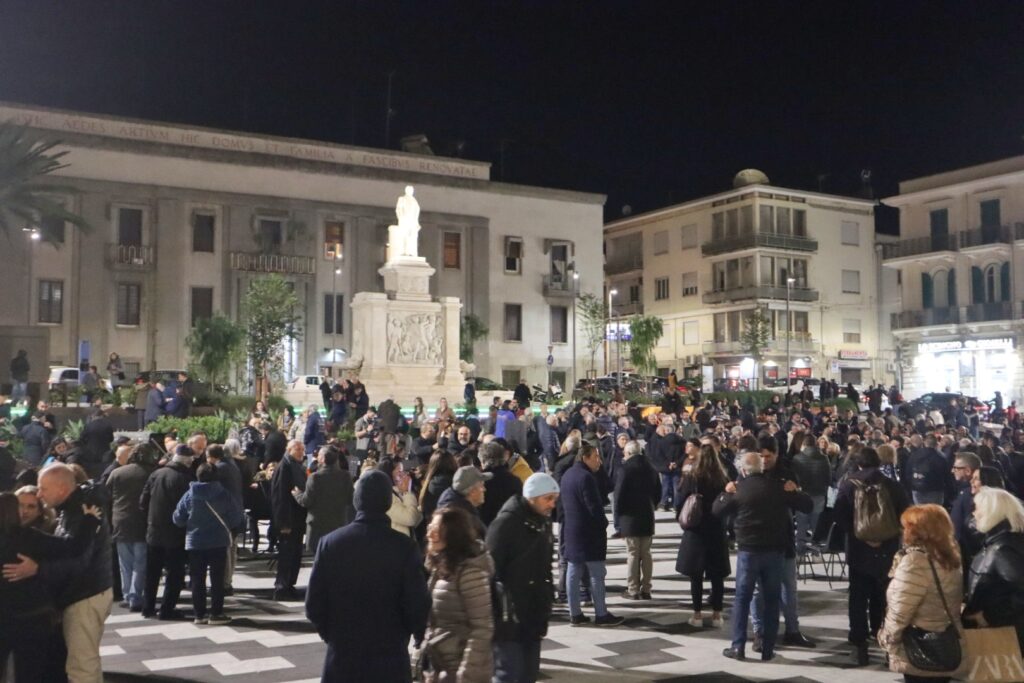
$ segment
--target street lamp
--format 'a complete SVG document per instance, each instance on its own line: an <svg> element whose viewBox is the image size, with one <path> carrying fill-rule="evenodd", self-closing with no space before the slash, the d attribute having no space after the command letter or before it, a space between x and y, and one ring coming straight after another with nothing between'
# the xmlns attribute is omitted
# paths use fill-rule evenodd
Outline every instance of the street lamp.
<svg viewBox="0 0 1024 683"><path fill-rule="evenodd" d="M575 391L577 380L576 332L577 323L576 312L576 301L579 295L579 273L575 269L575 265L573 265L573 288L572 311L572 366L570 390L570 398Z"/></svg>
<svg viewBox="0 0 1024 683"><path fill-rule="evenodd" d="M332 365L331 374L336 377L338 373L338 360L337 356L338 352L337 331L340 322L337 318L343 314L338 310L337 301L337 277L342 273L342 269L338 263L342 256L336 245L334 255L336 266L334 270L332 287L333 293L332 299L333 315L332 317L334 324L331 331L332 335Z"/></svg>
<svg viewBox="0 0 1024 683"><path fill-rule="evenodd" d="M621 393L621 358L620 335L619 323L616 318L616 364L617 372L616 385ZM609 322L613 316L613 297L619 293L616 288L611 288L608 294L608 300Z"/></svg>
<svg viewBox="0 0 1024 683"><path fill-rule="evenodd" d="M30 227L23 227L22 231L28 234L29 240L28 244L27 265L27 291L26 324L31 326L32 322L31 312L32 308L32 272L34 257L34 243L41 239L41 233L39 229Z"/></svg>
<svg viewBox="0 0 1024 683"><path fill-rule="evenodd" d="M791 337L792 323L790 310L791 292L792 286L795 282L795 278L787 277L786 282L786 365L785 373L787 391L788 393L790 385L791 363L790 357L791 349L790 345Z"/></svg>

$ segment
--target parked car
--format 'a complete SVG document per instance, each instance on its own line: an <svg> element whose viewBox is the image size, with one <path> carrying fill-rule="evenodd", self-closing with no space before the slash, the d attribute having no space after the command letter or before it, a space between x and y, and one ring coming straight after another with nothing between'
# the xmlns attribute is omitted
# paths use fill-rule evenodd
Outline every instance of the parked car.
<svg viewBox="0 0 1024 683"><path fill-rule="evenodd" d="M51 366L47 384L49 390L58 389L65 386L70 390L73 388L77 389L80 385L80 375L82 374L79 368L64 366ZM104 390L111 391L112 387L109 379L100 376L99 386Z"/></svg>
<svg viewBox="0 0 1024 683"><path fill-rule="evenodd" d="M326 376L316 374L306 374L297 376L286 383L281 395L287 401L296 409L304 408L310 405L315 405L319 406L323 404L323 398L320 387Z"/></svg>
<svg viewBox="0 0 1024 683"><path fill-rule="evenodd" d="M476 397L477 405L483 407L490 406L496 397L501 402L512 399L514 391L485 377L475 377L473 381L476 392Z"/></svg>
<svg viewBox="0 0 1024 683"><path fill-rule="evenodd" d="M924 394L917 398L899 405L900 413L906 417L915 418L921 414L937 409L941 412L945 411L953 400L957 400L960 405L966 409L969 404L985 419L989 410L989 406L979 399L956 392L934 392Z"/></svg>

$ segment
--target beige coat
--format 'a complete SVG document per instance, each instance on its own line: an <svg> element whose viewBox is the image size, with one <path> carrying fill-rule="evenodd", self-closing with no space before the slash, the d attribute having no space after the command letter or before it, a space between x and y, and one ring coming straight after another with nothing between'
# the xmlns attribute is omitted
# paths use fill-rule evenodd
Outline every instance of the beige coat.
<svg viewBox="0 0 1024 683"><path fill-rule="evenodd" d="M464 562L453 579L447 580L436 576L432 577L432 605L426 638L429 645L429 659L435 672L448 674L443 680L455 683L490 683L493 672L493 664L491 644L493 633L493 617L491 603L491 579L494 574L493 560L481 542L480 553Z"/></svg>
<svg viewBox="0 0 1024 683"><path fill-rule="evenodd" d="M934 632L944 631L950 622L936 586L926 551L922 548L914 546L906 548L896 555L890 575L891 581L887 590L887 609L884 623L878 634L878 642L890 657L890 670L903 673L915 673L906 660L902 643L903 631L910 625ZM962 572L960 568L950 570L935 562L935 566L946 602L959 628L959 614L962 601Z"/></svg>

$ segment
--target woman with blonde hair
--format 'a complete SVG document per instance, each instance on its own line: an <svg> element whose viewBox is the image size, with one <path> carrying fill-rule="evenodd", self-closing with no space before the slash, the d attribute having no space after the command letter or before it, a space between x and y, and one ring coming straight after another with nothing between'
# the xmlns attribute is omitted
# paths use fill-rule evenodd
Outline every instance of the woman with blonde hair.
<svg viewBox="0 0 1024 683"><path fill-rule="evenodd" d="M959 628L958 608L962 598L962 578L961 559L951 520L944 508L933 503L908 507L899 518L903 529L903 549L896 555L890 575L891 580L886 593L888 607L883 625L878 634L878 642L888 655L890 670L904 674L905 682L949 681L951 676L917 670L910 664L903 644L904 632L911 627L934 633L946 631L950 625Z"/></svg>
<svg viewBox="0 0 1024 683"><path fill-rule="evenodd" d="M899 481L897 466L897 456L895 448L887 443L877 446L876 451L881 464L879 469L885 476L894 481Z"/></svg>

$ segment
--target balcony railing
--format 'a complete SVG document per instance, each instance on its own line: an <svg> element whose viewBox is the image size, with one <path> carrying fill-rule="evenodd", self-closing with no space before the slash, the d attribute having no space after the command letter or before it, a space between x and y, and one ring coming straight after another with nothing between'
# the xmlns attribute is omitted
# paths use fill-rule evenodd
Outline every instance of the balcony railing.
<svg viewBox="0 0 1024 683"><path fill-rule="evenodd" d="M107 243L106 248L106 256L108 264L116 268L147 269L155 267L156 253L155 247L143 245L130 245L114 243Z"/></svg>
<svg viewBox="0 0 1024 683"><path fill-rule="evenodd" d="M723 290L718 290L704 293L702 299L704 303L711 304L750 299L764 299L785 300L787 296L787 288L768 285L757 285L732 288ZM789 291L789 300L796 302L808 302L817 301L820 293L816 289L800 287L791 287Z"/></svg>
<svg viewBox="0 0 1024 683"><path fill-rule="evenodd" d="M573 279L571 277L557 276L548 274L543 276L543 295L549 297L557 297L572 298L574 293Z"/></svg>
<svg viewBox="0 0 1024 683"><path fill-rule="evenodd" d="M892 329L901 329L939 325L960 324L960 307L943 307L926 309L903 311L892 315L891 325Z"/></svg>
<svg viewBox="0 0 1024 683"><path fill-rule="evenodd" d="M643 270L643 257L637 256L630 258L610 259L605 265L605 271L606 275L613 275L638 270Z"/></svg>
<svg viewBox="0 0 1024 683"><path fill-rule="evenodd" d="M809 252L816 252L818 248L817 240L802 236L781 235L764 232L752 232L744 235L716 239L706 242L702 245L702 254L707 255L715 255L745 249L761 247Z"/></svg>
<svg viewBox="0 0 1024 683"><path fill-rule="evenodd" d="M1013 307L1011 302L1006 301L1002 302L995 302L974 304L966 307L966 322L971 323L1010 320L1013 318Z"/></svg>
<svg viewBox="0 0 1024 683"><path fill-rule="evenodd" d="M292 275L315 275L316 259L312 257L245 252L231 252L229 256L231 269L239 271L263 273L272 273Z"/></svg>
<svg viewBox="0 0 1024 683"><path fill-rule="evenodd" d="M616 317L622 317L636 315L642 315L644 311L644 304L641 302L631 302L633 303L617 304L613 305L613 312Z"/></svg>
<svg viewBox="0 0 1024 683"><path fill-rule="evenodd" d="M881 245L883 259L905 258L924 254L955 251L991 245L1008 244L1016 240L1024 240L1024 223L1016 223L1013 225L987 226L936 236L927 236L907 239Z"/></svg>
<svg viewBox="0 0 1024 683"><path fill-rule="evenodd" d="M748 354L748 349L741 341L712 341L702 343L703 354L720 354L724 353L735 354ZM791 353L803 353L816 351L818 343L808 332L793 332L788 346ZM776 338L770 340L766 349L768 353L785 354L787 346L784 332L778 332Z"/></svg>

